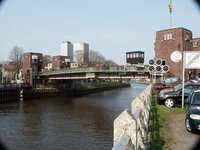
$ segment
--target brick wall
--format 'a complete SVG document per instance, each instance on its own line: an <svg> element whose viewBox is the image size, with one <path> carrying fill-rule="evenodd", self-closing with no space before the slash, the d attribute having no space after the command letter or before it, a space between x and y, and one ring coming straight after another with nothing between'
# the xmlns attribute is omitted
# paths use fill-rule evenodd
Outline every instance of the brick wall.
<svg viewBox="0 0 200 150"><path fill-rule="evenodd" d="M193 49L193 44L192 33L190 30L180 27L182 28L177 28L169 29L158 31L156 32L155 47L155 57L158 58L166 60L166 64L169 65L170 69L170 73L177 76L182 79L182 68L183 70L182 64L182 60L179 62L173 62L170 57L172 52L175 51L180 51L181 53L184 51L192 51ZM194 70L193 69L191 76L194 74ZM188 73L191 70L187 70ZM187 72L186 74L188 74Z"/></svg>

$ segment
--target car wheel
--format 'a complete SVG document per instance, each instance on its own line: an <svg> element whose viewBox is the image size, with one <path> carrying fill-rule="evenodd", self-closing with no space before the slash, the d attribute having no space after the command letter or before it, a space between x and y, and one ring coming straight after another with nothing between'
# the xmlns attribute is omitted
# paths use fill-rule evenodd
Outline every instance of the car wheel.
<svg viewBox="0 0 200 150"><path fill-rule="evenodd" d="M168 107L173 107L174 105L174 100L170 98L167 98L165 101L165 105Z"/></svg>
<svg viewBox="0 0 200 150"><path fill-rule="evenodd" d="M185 126L187 131L193 133L194 132L190 125L189 120L187 117L185 120Z"/></svg>

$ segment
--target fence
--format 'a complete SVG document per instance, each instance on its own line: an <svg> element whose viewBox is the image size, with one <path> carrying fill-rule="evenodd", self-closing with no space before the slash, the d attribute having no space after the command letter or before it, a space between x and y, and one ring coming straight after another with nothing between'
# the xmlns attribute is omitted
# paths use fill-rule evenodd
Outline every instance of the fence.
<svg viewBox="0 0 200 150"><path fill-rule="evenodd" d="M132 101L132 109L130 113L127 109L122 112L114 121L114 145L112 149L113 150L129 150L136 149L134 150L143 149L148 149L148 125L150 108L151 100L151 85L149 85L141 94Z"/></svg>

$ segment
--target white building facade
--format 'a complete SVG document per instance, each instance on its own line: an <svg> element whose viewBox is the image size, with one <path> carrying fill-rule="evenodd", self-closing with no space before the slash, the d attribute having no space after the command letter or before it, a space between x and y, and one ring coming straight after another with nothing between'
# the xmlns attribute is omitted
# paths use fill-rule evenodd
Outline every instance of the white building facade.
<svg viewBox="0 0 200 150"><path fill-rule="evenodd" d="M73 51L73 44L71 42L67 41L65 43L65 41L61 43L61 55L64 56L68 56L70 58L70 62L73 62L73 54L74 56Z"/></svg>
<svg viewBox="0 0 200 150"><path fill-rule="evenodd" d="M77 62L81 65L88 65L89 59L89 44L82 42L78 43L74 43L73 45L75 46L73 46L75 54L75 58Z"/></svg>

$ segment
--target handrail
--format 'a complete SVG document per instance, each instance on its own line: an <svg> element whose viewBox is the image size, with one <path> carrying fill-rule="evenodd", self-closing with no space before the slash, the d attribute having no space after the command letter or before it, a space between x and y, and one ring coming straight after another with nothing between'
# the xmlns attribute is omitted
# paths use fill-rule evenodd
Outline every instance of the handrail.
<svg viewBox="0 0 200 150"><path fill-rule="evenodd" d="M116 66L114 67L105 68L99 67L93 67L77 68L68 68L57 70L46 70L38 74L41 75L53 75L58 74L75 73L79 73L92 72L96 73L94 72L126 72L133 71L142 72L147 71L148 73L148 70L145 66L143 70L141 70L134 66Z"/></svg>
<svg viewBox="0 0 200 150"><path fill-rule="evenodd" d="M114 121L114 143L113 150L126 149L136 149L134 150L142 149L146 149L146 144L148 140L148 125L150 109L151 99L151 85L149 85L141 94L132 101L132 109L130 113L127 109L122 112Z"/></svg>

